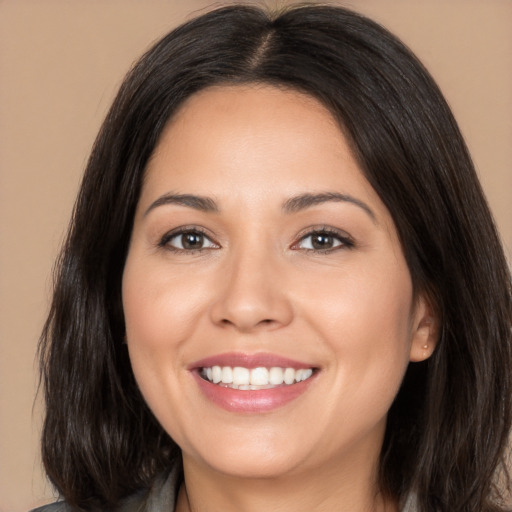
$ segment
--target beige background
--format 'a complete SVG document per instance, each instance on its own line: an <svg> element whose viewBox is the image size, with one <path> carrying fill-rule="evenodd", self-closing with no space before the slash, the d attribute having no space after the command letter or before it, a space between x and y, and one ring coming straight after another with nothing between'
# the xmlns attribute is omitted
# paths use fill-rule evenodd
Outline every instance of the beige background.
<svg viewBox="0 0 512 512"><path fill-rule="evenodd" d="M79 181L93 139L124 73L136 57L161 35L205 6L213 5L211 1L103 0L0 0L0 512L20 512L51 499L51 491L45 486L38 459L38 443L41 409L39 402L33 407L37 381L34 360L37 340L48 306L52 264L63 236ZM474 158L510 257L512 238L512 0L354 0L341 3L366 13L387 26L409 44L434 74L455 112Z"/></svg>

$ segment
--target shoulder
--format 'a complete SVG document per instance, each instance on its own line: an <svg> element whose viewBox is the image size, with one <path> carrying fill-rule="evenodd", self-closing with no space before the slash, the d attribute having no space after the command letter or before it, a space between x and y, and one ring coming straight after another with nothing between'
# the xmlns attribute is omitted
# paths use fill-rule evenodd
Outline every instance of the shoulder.
<svg viewBox="0 0 512 512"><path fill-rule="evenodd" d="M167 474L163 474L156 478L150 490L142 490L134 494L123 500L119 507L116 508L116 512L140 512L143 510L146 512L160 512L164 510L169 512L173 512L181 479L181 467L177 465ZM76 512L76 509L74 509L63 501L54 503L31 510L30 512Z"/></svg>
<svg viewBox="0 0 512 512"><path fill-rule="evenodd" d="M71 512L71 510L65 502L59 501L61 502L58 502L42 506L38 508L32 510L29 512Z"/></svg>
<svg viewBox="0 0 512 512"><path fill-rule="evenodd" d="M123 500L119 507L116 508L116 512L139 512L144 509L147 501L148 493L146 492L139 492ZM63 500L31 510L30 512L77 512L77 510L68 505Z"/></svg>
<svg viewBox="0 0 512 512"><path fill-rule="evenodd" d="M403 504L400 508L400 512L417 512L418 507L417 506L417 498L415 493L410 493L405 500Z"/></svg>
<svg viewBox="0 0 512 512"><path fill-rule="evenodd" d="M139 493L124 500L118 508L116 508L116 512L140 512L146 503L146 494ZM32 510L29 512L76 512L78 511L62 501L53 503Z"/></svg>

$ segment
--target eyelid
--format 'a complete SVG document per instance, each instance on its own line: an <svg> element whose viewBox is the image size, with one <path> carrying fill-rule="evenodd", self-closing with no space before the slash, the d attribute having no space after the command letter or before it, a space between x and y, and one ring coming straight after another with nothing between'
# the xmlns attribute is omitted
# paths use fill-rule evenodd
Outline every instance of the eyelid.
<svg viewBox="0 0 512 512"><path fill-rule="evenodd" d="M194 225L186 225L177 227L165 233L160 239L158 243L158 247L163 248L172 252L181 253L188 253L188 254L201 252L206 250L217 249L221 247L220 245L208 231L200 226ZM195 233L200 234L210 241L215 247L205 247L197 249L183 249L169 245L169 241L176 237L188 233Z"/></svg>
<svg viewBox="0 0 512 512"><path fill-rule="evenodd" d="M349 249L354 247L355 243L353 238L347 232L331 226L311 226L301 231L297 236L295 242L289 247L293 250L309 251L319 253L324 253L333 252L342 249ZM218 249L222 247L205 228L195 225L185 225L174 228L163 235L160 239L157 245L172 252L183 253L188 253L188 254L201 252L207 250ZM169 245L169 241L176 237L188 233L198 233L205 237L214 247L206 247L195 249L183 249ZM327 249L302 248L298 245L307 238L317 234L325 234L338 240L340 244Z"/></svg>
<svg viewBox="0 0 512 512"><path fill-rule="evenodd" d="M329 226L311 226L301 231L297 236L296 241L292 244L291 249L296 250L309 251L319 253L324 253L333 252L342 249L352 249L355 245L355 241L349 234L342 230ZM341 242L340 244L334 247L326 249L306 249L298 247L301 242L307 238L316 234L326 234L335 238Z"/></svg>

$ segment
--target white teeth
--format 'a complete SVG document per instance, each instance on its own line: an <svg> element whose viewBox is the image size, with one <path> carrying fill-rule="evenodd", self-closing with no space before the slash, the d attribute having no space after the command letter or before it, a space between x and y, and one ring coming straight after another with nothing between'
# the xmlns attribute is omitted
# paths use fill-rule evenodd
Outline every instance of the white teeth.
<svg viewBox="0 0 512 512"><path fill-rule="evenodd" d="M262 367L258 368L251 369L250 376L250 384L253 385L260 385L260 386L269 384L269 369Z"/></svg>
<svg viewBox="0 0 512 512"><path fill-rule="evenodd" d="M218 383L221 381L222 377L222 370L219 366L215 366L213 367L212 368L212 379L213 383Z"/></svg>
<svg viewBox="0 0 512 512"><path fill-rule="evenodd" d="M302 379L303 380L305 380L311 377L313 373L313 370L311 368L303 370Z"/></svg>
<svg viewBox="0 0 512 512"><path fill-rule="evenodd" d="M305 380L312 376L313 370L311 369L300 369L296 371L295 376L295 381L298 382Z"/></svg>
<svg viewBox="0 0 512 512"><path fill-rule="evenodd" d="M233 371L231 367L223 367L222 370L222 377L221 379L222 383L226 383L228 384L233 383Z"/></svg>
<svg viewBox="0 0 512 512"><path fill-rule="evenodd" d="M238 386L245 385L249 385L250 383L250 374L249 369L242 367L234 367L233 370L233 384Z"/></svg>
<svg viewBox="0 0 512 512"><path fill-rule="evenodd" d="M204 378L213 383L241 390L269 389L275 386L288 385L300 382L309 378L313 375L313 368L307 368L301 369L274 367L268 368L264 367L260 367L249 369L244 367L214 366L213 367L203 368L201 373Z"/></svg>
<svg viewBox="0 0 512 512"><path fill-rule="evenodd" d="M270 369L269 376L269 383L273 385L280 385L283 383L284 379L283 373L283 369L279 367L273 367Z"/></svg>
<svg viewBox="0 0 512 512"><path fill-rule="evenodd" d="M284 371L284 383L289 385L295 382L295 370L292 368L286 368Z"/></svg>

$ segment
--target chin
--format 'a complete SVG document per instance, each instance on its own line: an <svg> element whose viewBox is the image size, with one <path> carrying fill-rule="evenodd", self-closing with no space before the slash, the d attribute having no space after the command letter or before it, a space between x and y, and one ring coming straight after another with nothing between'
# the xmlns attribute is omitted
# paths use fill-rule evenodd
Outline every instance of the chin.
<svg viewBox="0 0 512 512"><path fill-rule="evenodd" d="M286 440L273 440L269 444L268 440L244 439L235 440L235 436L228 436L225 440L217 438L215 442L209 443L203 449L194 453L191 457L220 473L233 477L257 479L282 477L294 472L297 467L302 467L307 454L303 453L301 447L296 444ZM184 449L184 459L188 458L187 453Z"/></svg>
<svg viewBox="0 0 512 512"><path fill-rule="evenodd" d="M209 466L217 472L234 478L249 479L275 479L286 476L292 473L301 464L290 460L281 460L283 457L261 457L250 460L224 460L206 461Z"/></svg>

